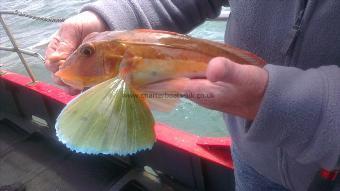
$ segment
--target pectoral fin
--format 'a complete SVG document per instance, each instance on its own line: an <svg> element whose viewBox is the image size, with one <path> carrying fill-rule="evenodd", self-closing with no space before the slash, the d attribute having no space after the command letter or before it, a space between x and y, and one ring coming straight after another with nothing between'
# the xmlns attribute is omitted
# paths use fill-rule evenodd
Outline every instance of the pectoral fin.
<svg viewBox="0 0 340 191"><path fill-rule="evenodd" d="M186 85L186 82L190 79L186 78L182 78L168 79L159 81L156 77L151 75L149 70L142 70L140 66L143 65L146 67L147 65L141 57L135 56L131 50L127 49L122 60L120 64L120 77L127 83L137 91L136 93L146 100L150 108L159 111L164 112L168 112L172 110L180 101L181 93Z"/></svg>
<svg viewBox="0 0 340 191"><path fill-rule="evenodd" d="M56 128L57 135L60 141L64 143L69 148L78 152L84 153L97 154L101 153L106 154L112 154L123 155L132 154L138 151L146 149L150 149L155 141L154 124L153 116L145 103L121 78L113 78L91 88L78 96L68 104L62 111L57 119Z"/></svg>

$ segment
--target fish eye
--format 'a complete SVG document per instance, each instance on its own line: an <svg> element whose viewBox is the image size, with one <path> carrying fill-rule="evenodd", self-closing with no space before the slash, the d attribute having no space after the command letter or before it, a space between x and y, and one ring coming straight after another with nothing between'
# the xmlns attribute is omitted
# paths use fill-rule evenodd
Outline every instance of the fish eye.
<svg viewBox="0 0 340 191"><path fill-rule="evenodd" d="M95 51L93 46L88 44L85 45L80 48L80 52L81 54L89 57L90 56L95 52L93 51Z"/></svg>

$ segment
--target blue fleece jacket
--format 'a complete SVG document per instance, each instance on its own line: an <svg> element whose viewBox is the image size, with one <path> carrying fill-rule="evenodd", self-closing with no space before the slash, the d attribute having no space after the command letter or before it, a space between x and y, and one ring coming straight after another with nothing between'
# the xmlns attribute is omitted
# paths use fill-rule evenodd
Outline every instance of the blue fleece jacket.
<svg viewBox="0 0 340 191"><path fill-rule="evenodd" d="M322 167L330 170L339 165L340 145L340 13L340 1L330 0L273 0L269 1L257 0L230 0L231 13L225 37L226 42L243 49L251 51L265 59L268 64L264 67L269 73L269 81L260 110L253 122L238 117L225 114L225 119L228 124L233 143L238 150L243 160L259 172L271 180L284 186L291 190L306 190L316 171ZM109 27L113 30L140 28L148 28L170 30L184 33L189 31L201 23L207 18L212 18L218 15L222 6L229 2L222 0L102 0L86 6L81 11L92 11L102 17Z"/></svg>

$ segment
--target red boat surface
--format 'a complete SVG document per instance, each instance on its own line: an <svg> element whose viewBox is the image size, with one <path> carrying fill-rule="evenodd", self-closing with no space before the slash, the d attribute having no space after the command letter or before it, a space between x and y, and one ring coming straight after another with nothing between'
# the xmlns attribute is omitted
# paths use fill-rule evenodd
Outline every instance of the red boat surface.
<svg viewBox="0 0 340 191"><path fill-rule="evenodd" d="M230 151L231 141L229 137L217 138L202 137L175 129L163 124L157 123L155 127L157 137L157 141L152 150L143 152L127 157L119 157L103 155L89 155L72 152L59 142L55 136L54 124L56 118L61 110L73 97L67 94L62 90L54 86L41 82L32 83L31 79L22 75L5 71L0 71L0 186L18 184L23 185L27 191L57 190L66 191L133 190L160 190L181 190L185 191L190 190L209 191L222 190L226 191L234 190L234 182L232 161Z"/></svg>

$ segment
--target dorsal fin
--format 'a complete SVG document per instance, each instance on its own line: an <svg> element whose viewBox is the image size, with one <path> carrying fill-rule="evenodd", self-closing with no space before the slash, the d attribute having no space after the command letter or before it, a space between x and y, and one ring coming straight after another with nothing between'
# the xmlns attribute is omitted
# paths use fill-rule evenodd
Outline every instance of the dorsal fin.
<svg viewBox="0 0 340 191"><path fill-rule="evenodd" d="M191 37L187 35L181 34L174 32L158 30L146 29L137 29L128 32L130 33L122 39L117 39L117 40L126 44L134 45L147 46L145 45L154 46L159 46L178 49L189 50L201 53L209 56L213 58L218 56L225 57L235 62L242 64L256 65L257 66L263 67L265 63L263 59L252 53L229 45L198 38ZM165 35L157 35L159 34L167 34Z"/></svg>
<svg viewBox="0 0 340 191"><path fill-rule="evenodd" d="M132 31L139 32L145 32L160 33L164 34L177 35L182 35L182 34L175 32L162 30L146 29L136 29Z"/></svg>

